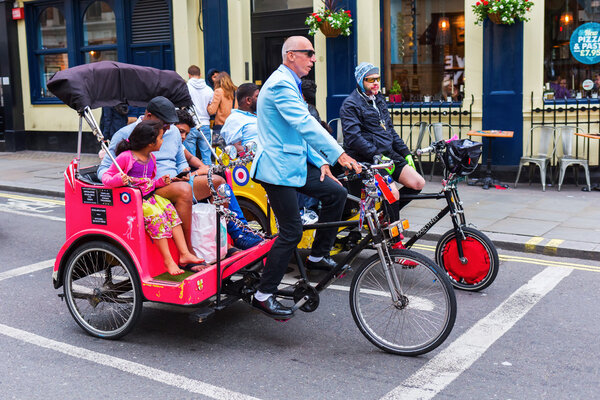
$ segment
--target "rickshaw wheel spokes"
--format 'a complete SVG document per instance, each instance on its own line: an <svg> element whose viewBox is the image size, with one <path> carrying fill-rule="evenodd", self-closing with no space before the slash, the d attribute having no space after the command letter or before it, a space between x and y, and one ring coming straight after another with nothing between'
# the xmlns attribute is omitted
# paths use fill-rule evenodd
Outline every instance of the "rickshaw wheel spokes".
<svg viewBox="0 0 600 400"><path fill-rule="evenodd" d="M141 314L142 304L142 296L137 272L128 256L112 244L97 241L80 245L71 255L64 271L64 293L69 310L77 323L89 334L96 337L108 339L116 339L122 337L130 331Z"/></svg>

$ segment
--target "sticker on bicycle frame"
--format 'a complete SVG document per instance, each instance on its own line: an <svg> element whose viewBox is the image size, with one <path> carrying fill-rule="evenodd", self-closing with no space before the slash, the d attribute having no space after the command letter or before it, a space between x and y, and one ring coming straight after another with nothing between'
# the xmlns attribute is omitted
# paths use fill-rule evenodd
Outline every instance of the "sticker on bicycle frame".
<svg viewBox="0 0 600 400"><path fill-rule="evenodd" d="M120 194L120 198L121 202L125 204L129 204L131 201L131 196L129 193L125 192L124 192Z"/></svg>
<svg viewBox="0 0 600 400"><path fill-rule="evenodd" d="M246 167L242 165L243 166L238 166L233 169L233 179L235 183L239 186L245 186L249 181L249 173Z"/></svg>

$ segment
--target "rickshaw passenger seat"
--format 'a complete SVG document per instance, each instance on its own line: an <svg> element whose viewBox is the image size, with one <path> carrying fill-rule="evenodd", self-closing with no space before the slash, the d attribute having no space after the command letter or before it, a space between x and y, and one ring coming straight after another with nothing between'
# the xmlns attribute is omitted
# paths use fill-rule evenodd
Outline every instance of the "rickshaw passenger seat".
<svg viewBox="0 0 600 400"><path fill-rule="evenodd" d="M79 180L92 185L102 185L102 181L98 178L97 174L97 170L99 166L99 165L79 169Z"/></svg>

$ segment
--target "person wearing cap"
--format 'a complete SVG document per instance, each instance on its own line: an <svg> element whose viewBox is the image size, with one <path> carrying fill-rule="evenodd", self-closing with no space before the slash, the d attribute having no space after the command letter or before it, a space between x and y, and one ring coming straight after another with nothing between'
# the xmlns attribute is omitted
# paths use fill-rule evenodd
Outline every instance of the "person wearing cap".
<svg viewBox="0 0 600 400"><path fill-rule="evenodd" d="M410 150L394 129L384 96L380 92L380 70L371 63L363 62L355 68L356 88L345 100L340 110L340 115L344 137L344 147L348 154L361 162L373 162L374 158L384 156L394 161L393 169L388 172L395 181L403 185L399 192L400 200L390 205L390 215L391 221L397 221L399 217L399 211L410 202L402 200L403 194L415 194L420 192L426 183L423 177L416 171ZM402 243L398 242L395 247L401 247ZM395 187L391 188L396 191Z"/></svg>
<svg viewBox="0 0 600 400"><path fill-rule="evenodd" d="M296 192L308 194L318 198L322 204L319 220L324 223L340 220L348 191L331 175L330 166L338 163L344 167L361 171L360 166L346 154L336 141L310 114L302 96L300 78L308 74L316 60L313 46L307 38L294 35L285 41L282 48L283 64L269 77L260 91L257 104L258 149L249 175L264 187L279 225L279 233L267 257L257 290L250 304L272 318L287 319L293 316L293 311L276 300L274 294L284 275L291 257L302 237L303 232ZM331 268L336 263L328 257L338 228L317 229L307 267Z"/></svg>
<svg viewBox="0 0 600 400"><path fill-rule="evenodd" d="M171 101L162 96L157 96L148 103L144 115L139 117L136 122L130 124L117 131L110 142L109 150L114 157L117 144L122 140L127 139L137 124L143 120L153 120L161 122L164 130L162 146L159 151L153 153L156 158L157 176L170 175L172 183L156 190L157 194L170 200L174 205L181 220L188 247L193 252L191 244L191 225L192 203L193 199L201 200L211 196L207 178L208 167L196 157L191 155L183 146L180 133L175 125L178 121L175 107ZM98 169L97 174L100 180L112 163L112 158L104 157ZM190 166L199 169L189 174L191 177L177 178L177 174L190 169ZM214 174L213 179L215 187L226 182L222 177Z"/></svg>

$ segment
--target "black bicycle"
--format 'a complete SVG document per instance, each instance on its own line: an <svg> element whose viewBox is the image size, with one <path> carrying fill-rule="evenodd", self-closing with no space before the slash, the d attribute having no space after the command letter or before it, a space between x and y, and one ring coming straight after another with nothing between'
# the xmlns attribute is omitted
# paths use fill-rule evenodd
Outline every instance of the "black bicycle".
<svg viewBox="0 0 600 400"><path fill-rule="evenodd" d="M378 170L391 167L391 163L368 166L363 164L363 171L360 175L365 187L365 195L360 199L349 196L360 202L361 214L360 219L303 225L305 230L329 227L351 227L362 230L365 226L366 233L341 261L316 284L311 284L299 253L295 253L301 279L290 286L279 291L277 296L294 300L294 309L309 312L315 311L319 304L319 293L347 272L350 264L361 251L372 247L377 251L357 267L350 286L350 306L353 317L362 334L376 346L387 352L408 356L420 355L435 349L446 339L453 327L456 316L456 298L449 279L442 269L432 260L411 250L391 248L391 243L400 235L402 228L399 222L388 224L382 221L376 206L382 196L380 183L377 184Z"/></svg>

